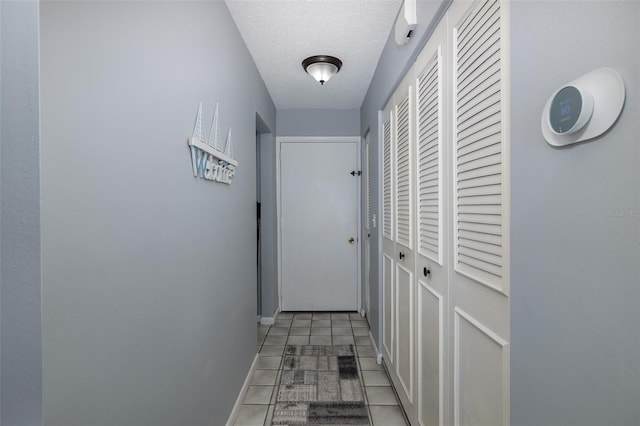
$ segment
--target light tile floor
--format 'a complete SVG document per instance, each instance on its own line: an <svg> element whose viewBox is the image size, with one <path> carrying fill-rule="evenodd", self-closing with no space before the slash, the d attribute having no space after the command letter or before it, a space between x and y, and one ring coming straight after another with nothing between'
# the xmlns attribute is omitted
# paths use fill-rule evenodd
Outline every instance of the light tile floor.
<svg viewBox="0 0 640 426"><path fill-rule="evenodd" d="M363 383L371 421L373 426L404 426L408 424L399 405L394 390L383 366L376 363L376 356L369 339L369 328L366 320L356 313L290 313L284 312L279 315L273 326L258 325L258 343L259 357L257 366L235 423L239 426L270 426L282 367L283 352L286 344L336 345L341 344L355 344L358 356L359 370Z"/></svg>

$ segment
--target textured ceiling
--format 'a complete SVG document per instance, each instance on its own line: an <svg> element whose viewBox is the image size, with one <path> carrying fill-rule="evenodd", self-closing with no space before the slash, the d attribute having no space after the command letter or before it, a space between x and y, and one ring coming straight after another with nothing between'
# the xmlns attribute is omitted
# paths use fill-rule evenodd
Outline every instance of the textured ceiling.
<svg viewBox="0 0 640 426"><path fill-rule="evenodd" d="M225 0L239 30L278 109L307 108L359 108L365 96L383 48L389 35L401 4L401 0L235 0ZM344 62L341 71L323 86L318 83L302 69L301 62L307 57L320 54L336 56Z"/></svg>

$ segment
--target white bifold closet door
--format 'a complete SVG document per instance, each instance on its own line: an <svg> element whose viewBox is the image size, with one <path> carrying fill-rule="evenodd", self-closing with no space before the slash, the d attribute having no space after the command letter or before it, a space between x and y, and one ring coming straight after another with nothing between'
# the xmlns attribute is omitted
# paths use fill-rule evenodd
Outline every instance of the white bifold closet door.
<svg viewBox="0 0 640 426"><path fill-rule="evenodd" d="M445 414L448 407L449 375L448 320L447 309L449 305L448 284L448 249L451 245L448 194L450 187L450 143L450 133L444 123L449 123L449 106L445 95L448 85L447 72L450 68L447 63L447 21L445 18L434 32L414 65L416 86L416 141L417 145L416 162L417 181L416 186L416 220L417 248L416 252L417 300L417 399L416 410L417 424L425 426L436 426L449 423L450 417Z"/></svg>
<svg viewBox="0 0 640 426"><path fill-rule="evenodd" d="M413 77L410 73L401 83L394 96L395 123L395 157L396 161L395 186L396 259L395 272L395 347L394 372L391 376L395 383L398 395L405 407L412 407L415 402L415 262L414 247L415 243L414 208L415 167L414 163L415 149L415 101Z"/></svg>
<svg viewBox="0 0 640 426"><path fill-rule="evenodd" d="M394 233L395 229L394 213L395 199L395 127L392 101L382 113L380 130L382 142L381 146L382 156L382 277L382 313L383 317L381 350L388 365L393 365L395 358L395 259L396 250Z"/></svg>
<svg viewBox="0 0 640 426"><path fill-rule="evenodd" d="M382 114L381 132L382 144L383 254L382 258L383 286L383 334L382 345L383 355L391 377L399 397L411 421L415 420L413 414L416 395L415 332L415 216L414 212L415 184L415 98L412 74L407 74Z"/></svg>
<svg viewBox="0 0 640 426"><path fill-rule="evenodd" d="M509 134L508 3L494 0L482 1L455 0L433 33L382 114L381 133L383 204L383 328L382 351L392 380L411 423L418 425L509 425Z"/></svg>
<svg viewBox="0 0 640 426"><path fill-rule="evenodd" d="M491 0L474 2L454 2L448 13L452 63L453 165L453 241L450 259L450 294L451 298L450 321L453 355L453 413L455 425L508 425L510 421L509 405L509 137L508 2Z"/></svg>

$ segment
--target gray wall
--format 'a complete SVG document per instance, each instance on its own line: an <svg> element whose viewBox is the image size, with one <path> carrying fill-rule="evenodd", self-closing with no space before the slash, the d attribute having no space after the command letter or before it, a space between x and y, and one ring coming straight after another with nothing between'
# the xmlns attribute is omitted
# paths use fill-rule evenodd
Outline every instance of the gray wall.
<svg viewBox="0 0 640 426"><path fill-rule="evenodd" d="M278 136L360 136L360 109L278 109L277 114L277 118Z"/></svg>
<svg viewBox="0 0 640 426"><path fill-rule="evenodd" d="M638 142L640 115L640 4L636 2L513 2L511 27L512 115L512 171L511 420L513 425L640 425L640 218L640 146ZM618 124L608 133L597 140L555 150L544 141L540 130L541 112L548 97L561 85L603 65L617 69L624 78L627 90L626 104ZM609 216L621 210L622 217Z"/></svg>
<svg viewBox="0 0 640 426"><path fill-rule="evenodd" d="M256 112L275 133L275 108L224 2L45 2L41 3L42 227L44 378L44 414L47 426L100 425L221 425L226 421L256 352L256 238L255 215L256 185ZM215 103L220 102L220 123L225 132L232 125L235 155L240 165L231 186L193 178L188 144L199 100L205 101L205 128L209 127Z"/></svg>
<svg viewBox="0 0 640 426"><path fill-rule="evenodd" d="M396 44L393 30L390 35L383 50L371 83L360 110L360 135L364 136L367 130L371 131L372 179L371 198L372 214L376 213L376 230L372 230L370 263L371 275L371 317L368 322L379 349L382 333L380 306L382 294L381 277L381 266L379 262L381 243L381 236L380 219L382 215L379 198L381 193L379 164L380 160L378 153L380 142L378 131L378 113L385 107L387 102L406 73L412 65L450 3L450 0L434 1L417 0L417 24L412 37L407 44L401 47Z"/></svg>
<svg viewBox="0 0 640 426"><path fill-rule="evenodd" d="M0 5L1 75L1 106L0 193L2 197L0 212L0 290L1 298L0 367L1 424L5 426L29 426L42 424L42 339L41 322L40 175L39 164L40 154L38 54L38 1L1 1Z"/></svg>
<svg viewBox="0 0 640 426"><path fill-rule="evenodd" d="M276 220L276 183L275 160L275 139L271 133L267 133L260 136L261 184L261 209L262 213L261 222L261 255L262 311L262 317L273 317L279 306L277 275L277 243Z"/></svg>

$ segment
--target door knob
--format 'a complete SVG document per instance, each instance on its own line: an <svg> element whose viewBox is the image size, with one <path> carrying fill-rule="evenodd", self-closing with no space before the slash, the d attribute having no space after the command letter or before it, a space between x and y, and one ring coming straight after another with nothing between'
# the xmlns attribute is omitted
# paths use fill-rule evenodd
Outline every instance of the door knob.
<svg viewBox="0 0 640 426"><path fill-rule="evenodd" d="M350 245L351 244L354 244L355 240L355 238L353 237L349 237L348 241Z"/></svg>
<svg viewBox="0 0 640 426"><path fill-rule="evenodd" d="M430 269L428 267L424 267L423 269L423 273L425 277L429 277L431 273Z"/></svg>
<svg viewBox="0 0 640 426"><path fill-rule="evenodd" d="M399 255L399 257L401 260L404 259L405 255L403 252L400 252Z"/></svg>

